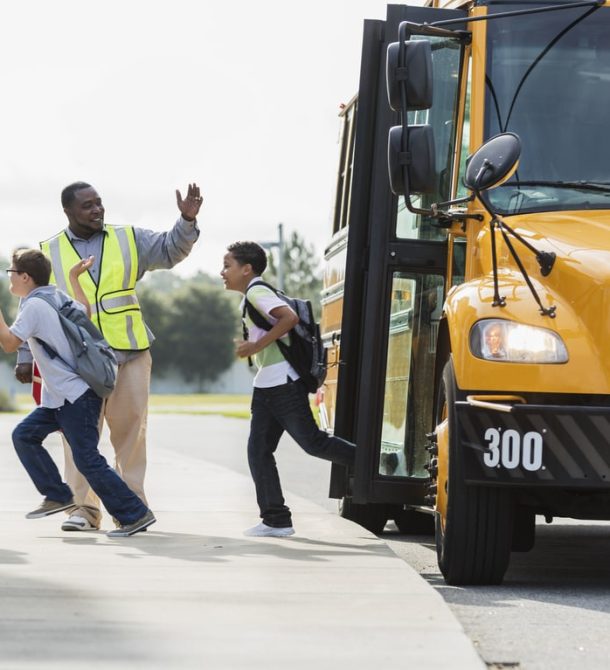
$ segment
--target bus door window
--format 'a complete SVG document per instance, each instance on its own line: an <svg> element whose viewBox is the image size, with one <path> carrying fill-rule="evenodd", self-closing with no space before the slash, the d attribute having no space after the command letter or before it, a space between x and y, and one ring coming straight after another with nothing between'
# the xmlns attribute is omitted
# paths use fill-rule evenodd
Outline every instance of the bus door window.
<svg viewBox="0 0 610 670"><path fill-rule="evenodd" d="M427 458L425 433L429 432L432 413L432 398L429 381L433 378L436 342L443 301L444 276L396 272L392 275L388 347L385 376L383 420L379 450L379 475L428 478L428 473L424 468Z"/></svg>
<svg viewBox="0 0 610 670"><path fill-rule="evenodd" d="M464 110L464 115L462 129L462 133L457 184L457 188L455 198L461 198L469 196L470 192L466 188L463 183L463 179L466 169L466 162L470 152L470 133L471 101L472 60L468 60L468 69L466 87L466 96Z"/></svg>

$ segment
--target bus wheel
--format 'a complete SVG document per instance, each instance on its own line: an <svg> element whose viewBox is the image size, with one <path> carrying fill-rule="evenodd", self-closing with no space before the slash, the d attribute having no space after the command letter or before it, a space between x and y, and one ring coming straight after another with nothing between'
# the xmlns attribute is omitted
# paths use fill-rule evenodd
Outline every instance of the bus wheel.
<svg viewBox="0 0 610 670"><path fill-rule="evenodd" d="M339 510L340 516L356 523L375 534L380 534L383 530L386 524L388 517L387 505L383 504L367 503L369 504L357 504L353 503L351 498L345 497L339 501Z"/></svg>
<svg viewBox="0 0 610 670"><path fill-rule="evenodd" d="M400 509L393 517L397 527L402 534L409 535L433 535L435 531L435 521L433 515L409 509Z"/></svg>
<svg viewBox="0 0 610 670"><path fill-rule="evenodd" d="M457 415L454 403L463 397L456 385L452 362L448 361L444 369L437 405L437 428L438 470L436 486L436 546L439 567L447 583L453 585L476 584L501 584L509 562L512 542L513 506L510 493L504 489L481 486L467 486L464 481L457 437Z"/></svg>
<svg viewBox="0 0 610 670"><path fill-rule="evenodd" d="M512 552L527 552L534 548L535 543L536 523L534 511L526 508L517 506L514 513L513 529L512 548Z"/></svg>

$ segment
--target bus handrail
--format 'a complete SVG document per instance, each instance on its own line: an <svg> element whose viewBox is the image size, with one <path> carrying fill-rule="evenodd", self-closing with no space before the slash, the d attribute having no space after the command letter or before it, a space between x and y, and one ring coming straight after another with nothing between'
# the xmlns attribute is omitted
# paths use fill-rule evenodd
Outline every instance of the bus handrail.
<svg viewBox="0 0 610 670"><path fill-rule="evenodd" d="M524 397L513 395L487 395L483 396L475 395L468 395L466 399L471 406L481 407L481 408L510 413L513 409L514 402L515 403L527 404ZM504 404L506 403L513 403L513 404Z"/></svg>

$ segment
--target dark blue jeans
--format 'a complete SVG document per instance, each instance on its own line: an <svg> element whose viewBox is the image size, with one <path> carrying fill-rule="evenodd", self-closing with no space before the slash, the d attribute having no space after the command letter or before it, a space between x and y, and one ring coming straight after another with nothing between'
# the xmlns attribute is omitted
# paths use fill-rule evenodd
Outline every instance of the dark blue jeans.
<svg viewBox="0 0 610 670"><path fill-rule="evenodd" d="M72 403L66 402L62 407L54 409L38 407L23 420L13 431L12 438L17 454L37 489L45 498L60 502L69 502L73 495L68 485L64 483L54 462L42 444L45 438L54 431L61 430L70 446L75 465L87 480L110 514L122 524L130 524L144 516L148 509L140 499L110 467L98 450L99 434L98 425L102 401L91 389Z"/></svg>
<svg viewBox="0 0 610 670"><path fill-rule="evenodd" d="M297 381L269 388L254 388L251 407L252 411L250 433L248 444L248 462L255 486L260 515L265 524L275 527L286 527L292 525L290 509L285 505L274 454L281 436L285 430L308 454L330 461L349 466L354 464L356 446L342 439L328 434L318 428L311 411L307 390L303 382Z"/></svg>

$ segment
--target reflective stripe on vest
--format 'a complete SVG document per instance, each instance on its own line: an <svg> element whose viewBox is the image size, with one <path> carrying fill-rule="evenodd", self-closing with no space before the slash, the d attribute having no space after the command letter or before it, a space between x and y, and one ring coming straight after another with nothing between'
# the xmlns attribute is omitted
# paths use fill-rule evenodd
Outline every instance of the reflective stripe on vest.
<svg viewBox="0 0 610 670"><path fill-rule="evenodd" d="M91 306L92 319L110 345L116 350L146 350L150 345L142 317L135 289L138 267L138 259L133 227L103 226L105 231L100 261L99 284L95 283L90 273L85 271L80 277L80 283ZM51 282L56 284L64 292L74 297L69 280L69 271L80 259L67 234L63 232L40 244L41 249L51 261L52 269Z"/></svg>

